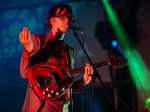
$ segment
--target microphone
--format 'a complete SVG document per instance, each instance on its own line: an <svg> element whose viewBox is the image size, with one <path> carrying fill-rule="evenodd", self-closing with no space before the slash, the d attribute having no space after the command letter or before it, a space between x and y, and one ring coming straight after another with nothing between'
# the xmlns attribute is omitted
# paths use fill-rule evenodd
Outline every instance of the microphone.
<svg viewBox="0 0 150 112"><path fill-rule="evenodd" d="M77 26L71 25L69 25L68 28L75 31L77 30L81 30L83 29Z"/></svg>

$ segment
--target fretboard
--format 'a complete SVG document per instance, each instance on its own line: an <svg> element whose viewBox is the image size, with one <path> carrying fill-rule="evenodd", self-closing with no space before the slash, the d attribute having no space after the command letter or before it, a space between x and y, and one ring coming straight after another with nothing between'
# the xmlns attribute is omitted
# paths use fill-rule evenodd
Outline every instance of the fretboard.
<svg viewBox="0 0 150 112"><path fill-rule="evenodd" d="M76 68L69 71L69 73L72 75L70 76L74 76L84 72L84 67L79 67L81 68ZM107 61L102 61L104 62L95 63L93 66L96 68L104 66L109 65L109 62Z"/></svg>

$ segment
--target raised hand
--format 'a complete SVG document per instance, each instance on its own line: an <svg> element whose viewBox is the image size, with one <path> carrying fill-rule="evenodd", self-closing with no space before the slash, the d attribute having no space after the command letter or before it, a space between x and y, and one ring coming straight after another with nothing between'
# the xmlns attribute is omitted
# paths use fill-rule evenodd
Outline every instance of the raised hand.
<svg viewBox="0 0 150 112"><path fill-rule="evenodd" d="M33 43L31 38L31 34L27 27L26 28L25 26L19 34L19 38L20 42L24 45L24 47L29 53L32 52L33 48Z"/></svg>
<svg viewBox="0 0 150 112"><path fill-rule="evenodd" d="M92 67L90 66L92 65L86 64L84 70L84 76L83 77L84 81L84 85L88 84L89 83L91 79L91 75L92 75L94 71Z"/></svg>

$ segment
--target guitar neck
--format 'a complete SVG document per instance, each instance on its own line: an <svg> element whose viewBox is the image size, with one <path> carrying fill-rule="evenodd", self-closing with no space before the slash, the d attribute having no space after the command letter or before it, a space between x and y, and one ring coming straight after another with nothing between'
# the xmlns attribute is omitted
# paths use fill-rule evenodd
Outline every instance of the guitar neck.
<svg viewBox="0 0 150 112"><path fill-rule="evenodd" d="M69 71L69 73L72 75L70 76L75 76L79 74L84 72L84 67L79 67L81 68L76 68ZM95 63L93 66L96 68L98 68L104 66L109 65L109 62L107 61L102 61L104 62Z"/></svg>

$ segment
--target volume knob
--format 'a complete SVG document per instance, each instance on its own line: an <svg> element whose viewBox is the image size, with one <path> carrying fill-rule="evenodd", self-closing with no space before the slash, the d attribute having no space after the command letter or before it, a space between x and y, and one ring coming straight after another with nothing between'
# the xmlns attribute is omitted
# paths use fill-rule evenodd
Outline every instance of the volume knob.
<svg viewBox="0 0 150 112"><path fill-rule="evenodd" d="M47 96L50 97L51 97L51 94L48 93Z"/></svg>
<svg viewBox="0 0 150 112"><path fill-rule="evenodd" d="M46 91L41 92L44 94L46 94Z"/></svg>
<svg viewBox="0 0 150 112"><path fill-rule="evenodd" d="M46 87L46 91L49 91L51 89L47 88Z"/></svg>
<svg viewBox="0 0 150 112"><path fill-rule="evenodd" d="M61 91L65 91L66 89L64 86L61 90Z"/></svg>
<svg viewBox="0 0 150 112"><path fill-rule="evenodd" d="M57 92L56 90L55 95L58 96L59 94L58 90Z"/></svg>

